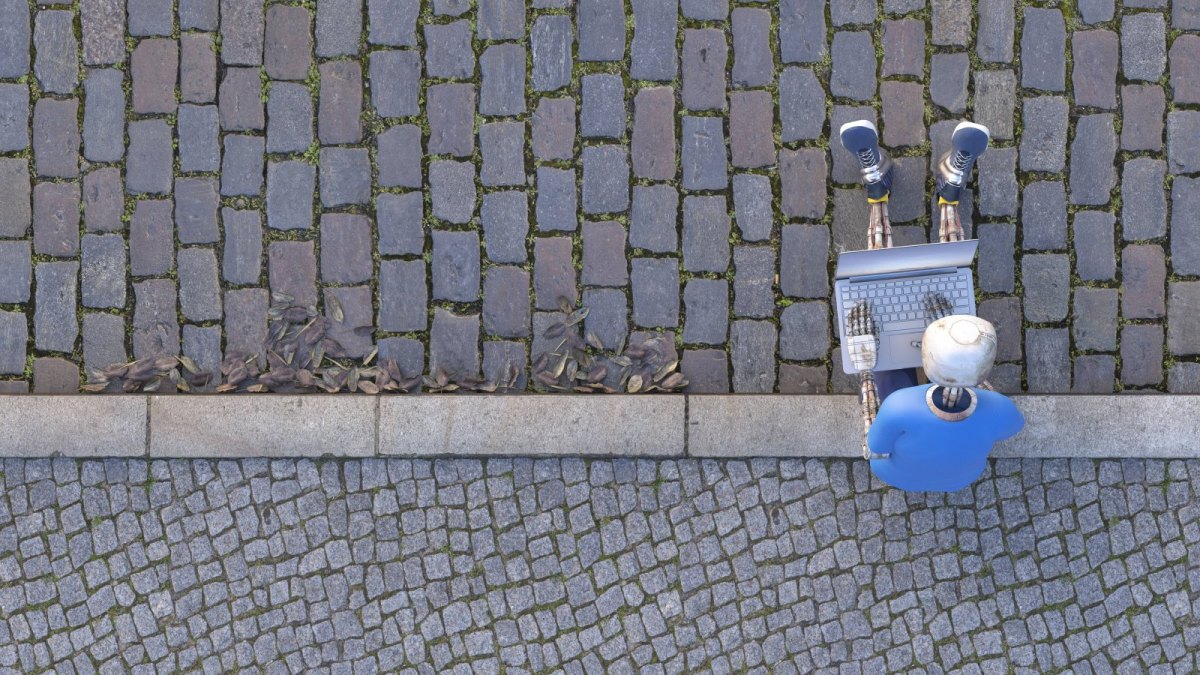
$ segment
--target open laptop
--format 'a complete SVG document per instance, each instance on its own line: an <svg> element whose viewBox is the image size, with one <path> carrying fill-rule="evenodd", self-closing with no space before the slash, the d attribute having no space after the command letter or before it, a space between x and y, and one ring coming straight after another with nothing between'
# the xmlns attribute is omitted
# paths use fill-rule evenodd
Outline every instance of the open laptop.
<svg viewBox="0 0 1200 675"><path fill-rule="evenodd" d="M870 301L874 318L879 327L880 339L876 370L888 370L919 367L922 361L920 343L923 332L929 322L925 308L925 298L929 292L942 293L952 305L954 314L975 314L976 309L971 265L977 250L978 240L965 240L847 252L839 254L835 276L834 297L844 373L853 374L846 341L846 317L850 310L863 299Z"/></svg>

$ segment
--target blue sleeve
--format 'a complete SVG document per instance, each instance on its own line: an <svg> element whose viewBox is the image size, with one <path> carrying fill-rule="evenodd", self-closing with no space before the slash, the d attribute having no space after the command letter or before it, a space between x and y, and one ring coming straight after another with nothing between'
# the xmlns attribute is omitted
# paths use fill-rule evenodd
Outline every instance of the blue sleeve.
<svg viewBox="0 0 1200 675"><path fill-rule="evenodd" d="M872 452L879 454L891 454L895 441L905 432L900 422L901 415L897 412L894 405L889 405L897 397L893 395L885 399L878 412L875 419L870 428L867 437L868 445Z"/></svg>
<svg viewBox="0 0 1200 675"><path fill-rule="evenodd" d="M997 440L1003 440L1015 435L1024 427L1024 418L1021 412L1009 398L998 394L997 397L999 401L996 430Z"/></svg>

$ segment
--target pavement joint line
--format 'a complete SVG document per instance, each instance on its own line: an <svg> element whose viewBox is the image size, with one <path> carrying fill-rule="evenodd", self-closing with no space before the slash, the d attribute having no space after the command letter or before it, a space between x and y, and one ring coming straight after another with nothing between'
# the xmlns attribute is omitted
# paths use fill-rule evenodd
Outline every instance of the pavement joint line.
<svg viewBox="0 0 1200 675"><path fill-rule="evenodd" d="M690 405L689 397L685 396L684 405L684 457L690 457Z"/></svg>
<svg viewBox="0 0 1200 675"><path fill-rule="evenodd" d="M466 395L364 396L259 394L238 396L90 395L4 395L0 410L0 457L97 457L112 456L173 457L508 457L512 456L682 458L763 457L856 457L861 450L857 399L851 395L632 395L626 396ZM992 457L1041 458L1200 458L1200 445L1193 443L1191 421L1200 415L1200 395L1119 396L1115 395L1014 395L1027 420L1022 433L996 446Z"/></svg>
<svg viewBox="0 0 1200 675"><path fill-rule="evenodd" d="M149 458L149 453L152 446L152 425L150 424L151 416L151 396L145 396L145 413L147 422L145 426L146 430L144 453L147 458Z"/></svg>
<svg viewBox="0 0 1200 675"><path fill-rule="evenodd" d="M374 441L374 455L378 457L380 454L379 432L381 416L381 406L380 397L376 396L375 398L374 413L374 422L375 426Z"/></svg>

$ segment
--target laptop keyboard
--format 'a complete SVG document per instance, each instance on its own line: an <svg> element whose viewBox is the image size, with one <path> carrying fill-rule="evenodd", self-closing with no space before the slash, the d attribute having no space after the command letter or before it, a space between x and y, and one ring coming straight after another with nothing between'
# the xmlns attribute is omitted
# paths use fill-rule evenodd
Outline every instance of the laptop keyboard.
<svg viewBox="0 0 1200 675"><path fill-rule="evenodd" d="M942 274L925 277L908 277L847 283L842 288L842 304L847 312L861 300L870 300L874 318L880 325L880 331L890 332L920 328L924 328L929 323L924 301L929 293L942 293L951 304L955 314L970 314L970 288L969 271L961 271L956 274Z"/></svg>

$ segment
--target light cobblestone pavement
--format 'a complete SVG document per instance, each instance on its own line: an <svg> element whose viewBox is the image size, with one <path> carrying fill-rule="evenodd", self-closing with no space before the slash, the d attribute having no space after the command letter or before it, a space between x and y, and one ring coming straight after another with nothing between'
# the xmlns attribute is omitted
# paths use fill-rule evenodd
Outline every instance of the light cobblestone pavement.
<svg viewBox="0 0 1200 675"><path fill-rule="evenodd" d="M863 116L876 120L897 161L891 213L898 244L928 241L937 228L929 198L929 170L963 116L990 126L995 137L962 210L969 235L980 238L978 312L998 325L1001 353L991 381L1003 391L1107 393L1137 389L1200 393L1200 149L1200 0L1081 0L1064 3L934 0L313 0L289 4L259 0L80 0L76 3L0 0L0 22L9 29L0 45L0 391L75 391L87 370L146 355L182 353L212 370L225 353L262 350L270 291L285 291L331 315L328 298L338 297L360 357L376 345L410 376L446 363L452 379L493 379L511 360L526 366L537 357L536 327L552 324L559 296L593 307L587 327L610 344L644 330L673 335L692 392L852 392L856 384L842 374L829 302L831 262L839 251L864 246L866 208L852 159L831 139L840 123Z"/></svg>
<svg viewBox="0 0 1200 675"><path fill-rule="evenodd" d="M840 460L658 461L561 459L298 461L7 460L2 465L0 500L0 668L5 672L466 672L738 672L1193 673L1200 665L1200 461L996 460L977 484L953 496L904 494L872 480L864 462Z"/></svg>

